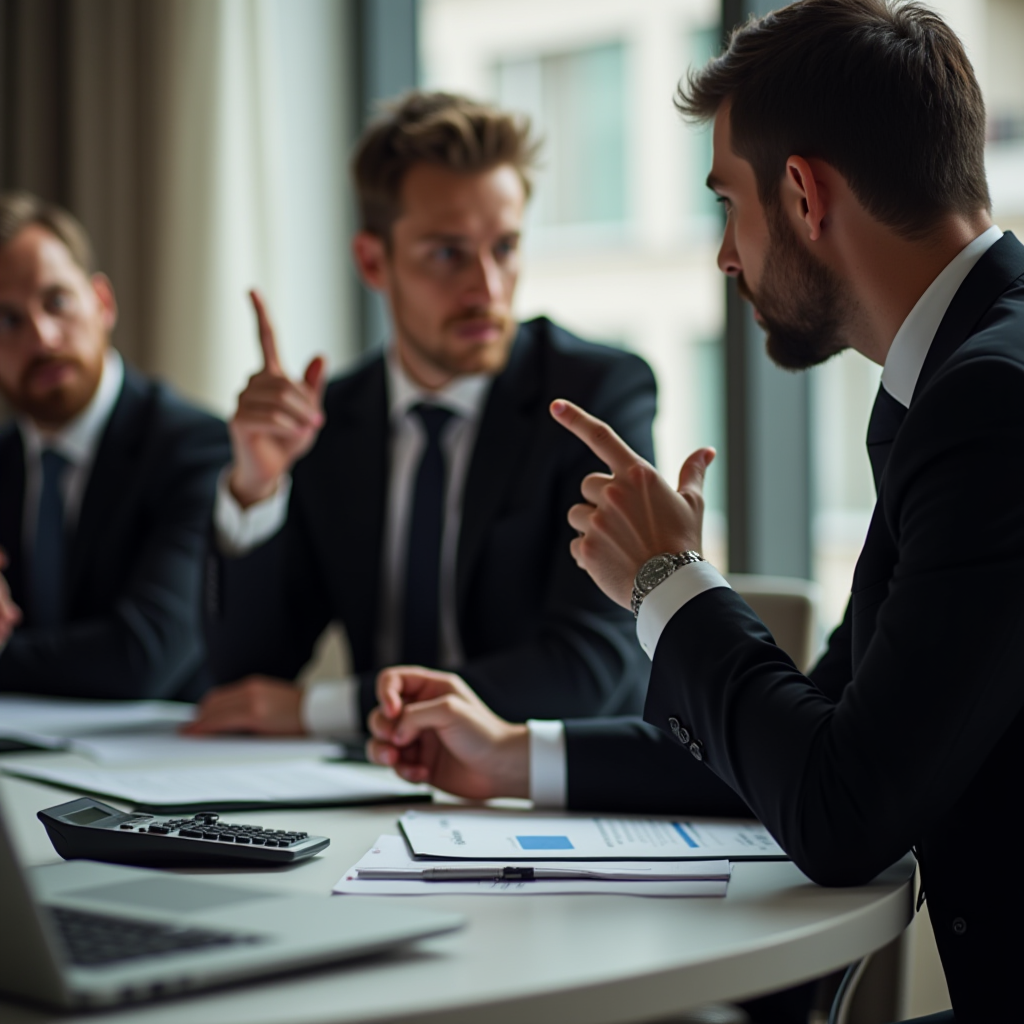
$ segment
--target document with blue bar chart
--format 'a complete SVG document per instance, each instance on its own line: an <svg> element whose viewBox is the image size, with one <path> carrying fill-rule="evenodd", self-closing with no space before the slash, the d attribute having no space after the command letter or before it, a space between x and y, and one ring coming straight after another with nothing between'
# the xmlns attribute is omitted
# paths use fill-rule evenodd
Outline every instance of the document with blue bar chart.
<svg viewBox="0 0 1024 1024"><path fill-rule="evenodd" d="M485 860L632 860L727 859L731 861L787 859L785 854L761 823L750 820L638 816L598 817L506 812L495 809L452 808L427 811L407 811L398 822L413 855L418 858Z"/></svg>

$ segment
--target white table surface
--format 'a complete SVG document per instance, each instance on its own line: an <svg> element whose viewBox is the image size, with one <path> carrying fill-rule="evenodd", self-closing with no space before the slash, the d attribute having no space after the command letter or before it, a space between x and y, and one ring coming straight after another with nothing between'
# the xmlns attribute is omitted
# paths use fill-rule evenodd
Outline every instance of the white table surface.
<svg viewBox="0 0 1024 1024"><path fill-rule="evenodd" d="M912 919L913 860L907 857L868 886L848 889L820 889L789 862L737 863L726 898L651 899L620 896L430 896L408 901L465 915L466 928L386 956L141 1007L77 1017L0 999L0 1019L6 1024L81 1021L96 1024L339 1024L404 1021L420 1024L523 1024L604 1024L655 1019L709 1002L742 998L826 974L893 940ZM394 832L401 805L362 808L241 812L224 817L329 836L332 846L310 862L282 869L232 871L250 885L327 895L340 876L385 832ZM34 812L73 798L70 791L0 776L5 813L25 864L42 864L59 860ZM49 754L6 757L72 758Z"/></svg>

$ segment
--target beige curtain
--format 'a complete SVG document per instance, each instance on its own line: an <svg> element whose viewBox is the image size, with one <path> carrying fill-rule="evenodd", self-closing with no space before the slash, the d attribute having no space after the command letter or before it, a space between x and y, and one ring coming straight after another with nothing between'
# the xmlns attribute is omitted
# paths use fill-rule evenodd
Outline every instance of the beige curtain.
<svg viewBox="0 0 1024 1024"><path fill-rule="evenodd" d="M349 4L335 0L0 0L0 112L0 187L26 187L69 206L85 222L119 297L122 315L114 340L131 363L169 380L191 398L227 414L240 387L259 362L245 291L254 284L265 290L277 321L285 364L297 373L314 352L325 352L335 370L356 353L355 282L348 257L349 207L346 159L354 124L352 39Z"/></svg>

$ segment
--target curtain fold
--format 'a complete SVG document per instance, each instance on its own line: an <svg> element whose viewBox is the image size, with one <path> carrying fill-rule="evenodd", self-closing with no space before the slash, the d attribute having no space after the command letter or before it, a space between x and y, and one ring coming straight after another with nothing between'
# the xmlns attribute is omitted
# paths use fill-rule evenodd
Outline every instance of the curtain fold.
<svg viewBox="0 0 1024 1024"><path fill-rule="evenodd" d="M93 239L100 265L113 280L121 308L116 345L140 369L166 378L195 400L225 414L260 359L245 291L255 285L265 292L278 325L282 353L288 370L298 374L314 352L326 352L333 370L359 351L355 325L356 286L347 251L351 219L346 161L355 126L353 36L348 5L330 0L0 0L0 188L26 188L65 205L83 220Z"/></svg>

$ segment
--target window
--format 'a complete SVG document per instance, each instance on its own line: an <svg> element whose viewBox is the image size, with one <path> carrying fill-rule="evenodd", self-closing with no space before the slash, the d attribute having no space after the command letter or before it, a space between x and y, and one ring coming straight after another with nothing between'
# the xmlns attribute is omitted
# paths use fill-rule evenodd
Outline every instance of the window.
<svg viewBox="0 0 1024 1024"><path fill-rule="evenodd" d="M541 224L564 225L623 222L627 215L625 124L626 120L625 45L617 42L561 54L500 61L497 65L497 96L502 107L527 112L545 140L543 164L536 196L536 216Z"/></svg>

